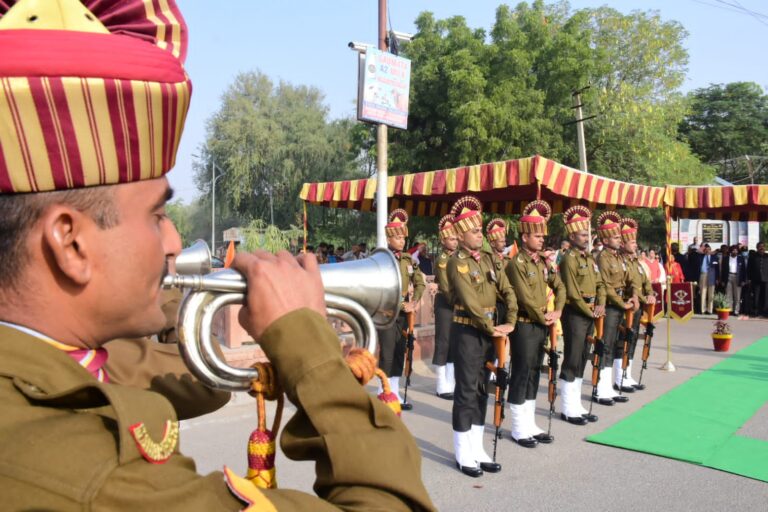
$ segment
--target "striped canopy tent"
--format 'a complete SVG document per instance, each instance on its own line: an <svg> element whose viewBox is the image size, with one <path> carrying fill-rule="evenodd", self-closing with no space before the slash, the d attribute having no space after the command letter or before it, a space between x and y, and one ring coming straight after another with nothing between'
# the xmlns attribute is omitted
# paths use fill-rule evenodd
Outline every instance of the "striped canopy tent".
<svg viewBox="0 0 768 512"><path fill-rule="evenodd" d="M768 185L701 186L670 186L666 188L663 201L665 214L667 239L667 254L671 254L672 234L672 219L716 219L740 221L768 221Z"/></svg>
<svg viewBox="0 0 768 512"><path fill-rule="evenodd" d="M517 214L529 202L535 199L544 199L552 205L554 213L560 213L575 204L583 204L593 208L647 208L660 207L663 199L664 188L622 182L577 170L537 155L532 157L448 169L388 177L389 210L401 208L416 216L441 216L447 214L454 201L463 195L474 194L483 204L484 211L501 214ZM303 184L300 196L305 202L326 207L373 211L377 179L372 177L367 179Z"/></svg>
<svg viewBox="0 0 768 512"><path fill-rule="evenodd" d="M667 186L664 197L664 206L671 218L686 218L717 219L741 221L768 221L768 185L738 185L734 186Z"/></svg>

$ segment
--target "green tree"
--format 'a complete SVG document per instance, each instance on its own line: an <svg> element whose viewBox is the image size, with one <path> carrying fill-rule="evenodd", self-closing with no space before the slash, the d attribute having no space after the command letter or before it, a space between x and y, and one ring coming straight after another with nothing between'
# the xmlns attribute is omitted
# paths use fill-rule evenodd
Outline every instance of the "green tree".
<svg viewBox="0 0 768 512"><path fill-rule="evenodd" d="M260 71L239 74L223 96L221 106L208 122L208 137L203 151L204 161L196 170L198 188L206 198L210 196L210 165L215 164L223 175L217 184L217 214L231 220L220 224L223 230L232 222L243 225L257 218L282 227L301 224L302 206L298 196L302 182L323 181L353 176L359 172L357 165L358 151L352 146L351 135L355 125L349 120L327 121L327 108L323 103L323 95L314 87L296 86L282 82L276 85ZM321 219L324 214L312 212Z"/></svg>
<svg viewBox="0 0 768 512"><path fill-rule="evenodd" d="M702 161L716 165L720 175L731 181L765 182L768 177L768 167L762 159L753 157L768 154L768 96L759 85L751 82L736 82L727 84L716 84L693 91L688 95L691 110L680 125L680 133Z"/></svg>
<svg viewBox="0 0 768 512"><path fill-rule="evenodd" d="M578 168L573 116L571 91L591 85L582 98L586 114L598 116L586 124L588 160L591 172L614 178L651 184L708 182L712 174L677 137L677 127L686 112L686 104L678 89L684 78L687 55L682 43L686 33L678 23L665 21L653 12L635 12L625 15L607 7L572 11L566 2L548 4L538 0L530 4L522 2L513 9L501 4L489 37L483 29L470 29L462 16L437 21L431 13L423 13L416 19L417 35L403 50L413 60L409 131L393 131L390 155L394 172L410 172L444 168L540 154Z"/></svg>

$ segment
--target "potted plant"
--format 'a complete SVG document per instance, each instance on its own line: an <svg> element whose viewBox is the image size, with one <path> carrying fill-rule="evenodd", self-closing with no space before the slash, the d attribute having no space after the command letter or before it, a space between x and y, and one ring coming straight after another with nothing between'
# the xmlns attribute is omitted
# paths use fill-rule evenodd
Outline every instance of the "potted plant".
<svg viewBox="0 0 768 512"><path fill-rule="evenodd" d="M730 301L727 295L723 293L719 292L714 294L713 301L713 305L717 314L719 320L724 322L728 320L731 309Z"/></svg>
<svg viewBox="0 0 768 512"><path fill-rule="evenodd" d="M715 329L712 334L713 343L715 351L729 351L731 340L733 336L729 324L723 320L717 320L714 324Z"/></svg>

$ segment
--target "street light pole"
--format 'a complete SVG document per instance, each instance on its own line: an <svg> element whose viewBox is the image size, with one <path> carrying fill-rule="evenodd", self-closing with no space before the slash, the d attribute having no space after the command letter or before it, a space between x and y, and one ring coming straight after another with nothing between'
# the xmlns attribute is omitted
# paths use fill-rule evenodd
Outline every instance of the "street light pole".
<svg viewBox="0 0 768 512"><path fill-rule="evenodd" d="M212 214L211 221L212 219L211 234L211 250L213 255L215 256L215 184L216 186L215 172L216 166L212 159L211 164L212 172L211 176L212 188Z"/></svg>
<svg viewBox="0 0 768 512"><path fill-rule="evenodd" d="M388 135L387 126L380 123L377 127L377 179L376 202L377 206L376 210L377 214L377 247L383 248L387 247L385 228L387 221L388 214L387 193L388 171L388 157L387 153ZM386 39L387 35L386 24L387 5L386 0L378 0L378 49L382 51L387 51L388 47Z"/></svg>

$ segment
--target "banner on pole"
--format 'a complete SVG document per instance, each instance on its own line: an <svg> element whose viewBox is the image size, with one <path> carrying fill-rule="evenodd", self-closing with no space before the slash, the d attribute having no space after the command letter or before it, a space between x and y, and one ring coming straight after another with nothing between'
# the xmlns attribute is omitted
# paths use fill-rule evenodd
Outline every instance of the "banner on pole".
<svg viewBox="0 0 768 512"><path fill-rule="evenodd" d="M671 289L670 313L671 317L683 323L688 321L693 315L693 292L692 283L688 282L684 283L670 283Z"/></svg>
<svg viewBox="0 0 768 512"><path fill-rule="evenodd" d="M377 49L369 48L365 54L365 58L360 60L358 92L358 120L383 124L402 129L407 129L411 64L410 60Z"/></svg>

